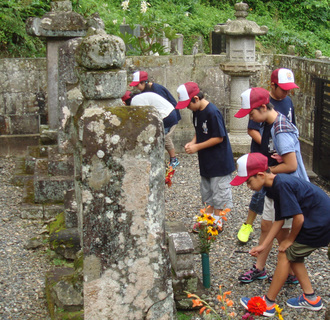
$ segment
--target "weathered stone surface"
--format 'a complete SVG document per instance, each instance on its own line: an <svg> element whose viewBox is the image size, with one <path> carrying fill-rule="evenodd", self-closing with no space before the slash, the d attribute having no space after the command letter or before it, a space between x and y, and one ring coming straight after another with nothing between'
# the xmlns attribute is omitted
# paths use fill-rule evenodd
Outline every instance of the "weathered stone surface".
<svg viewBox="0 0 330 320"><path fill-rule="evenodd" d="M58 37L64 37L71 38L85 36L87 29L86 22L81 15L73 11L69 12L63 11L56 11L47 13L41 18L28 18L26 24L26 29L27 33L33 36L53 38Z"/></svg>
<svg viewBox="0 0 330 320"><path fill-rule="evenodd" d="M128 319L174 319L174 306L168 257L164 248L165 243L164 224L164 140L162 121L153 107L119 107L87 108L81 118L83 131L82 136L83 157L82 162L82 182L81 186L84 254L84 297L85 319L123 318Z"/></svg>
<svg viewBox="0 0 330 320"><path fill-rule="evenodd" d="M78 229L74 228L69 228L67 229L63 229L59 231L52 234L51 235L49 239L51 247L54 251L62 256L66 259L73 260L76 258L76 255L81 248L80 245L80 237L78 231Z"/></svg>
<svg viewBox="0 0 330 320"><path fill-rule="evenodd" d="M120 70L90 71L87 72L80 69L79 75L81 91L86 99L102 99L121 98L124 94L126 90L127 80L127 76L126 71Z"/></svg>
<svg viewBox="0 0 330 320"><path fill-rule="evenodd" d="M79 65L85 68L95 70L114 68L118 68L122 67L125 61L125 43L120 37L112 35L108 35L103 29L98 29L94 31L97 34L87 35L77 49L76 58Z"/></svg>
<svg viewBox="0 0 330 320"><path fill-rule="evenodd" d="M65 224L67 228L76 228L78 227L77 214L78 206L77 208L77 203L75 195L75 189L70 189L72 190L67 190L64 197L65 217Z"/></svg>

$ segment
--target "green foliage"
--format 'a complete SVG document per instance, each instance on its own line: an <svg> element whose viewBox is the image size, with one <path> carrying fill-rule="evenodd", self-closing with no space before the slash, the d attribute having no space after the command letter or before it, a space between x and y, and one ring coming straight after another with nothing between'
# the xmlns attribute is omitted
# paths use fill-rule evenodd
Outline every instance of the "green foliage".
<svg viewBox="0 0 330 320"><path fill-rule="evenodd" d="M41 56L45 54L45 46L42 40L29 36L25 30L25 23L28 17L41 16L50 10L50 0L36 1L38 0L0 0L0 57L12 57L35 56Z"/></svg>
<svg viewBox="0 0 330 320"><path fill-rule="evenodd" d="M134 48L127 53L137 55L153 52L164 54L164 48L154 41L165 33L172 39L176 31L184 36L184 54L191 54L192 48L198 37L202 37L204 41L204 52L210 53L209 41L210 33L218 23L224 23L229 19L235 19L234 12L234 4L240 1L232 0L221 1L215 0L150 0L146 14L141 13L141 0L129 0L129 10L123 10L122 0L72 0L73 10L87 17L95 12L99 13L105 24L106 31L110 34L122 36L125 42ZM268 35L257 37L258 49L265 52L280 53L287 53L288 45L295 45L297 55L309 57L314 57L315 50L321 50L323 55L330 56L330 37L329 18L330 6L329 0L244 0L250 6L248 19L252 20L259 24L268 26L269 30ZM30 16L41 16L50 10L50 0L0 0L0 57L41 56L45 54L45 45L39 38L27 36L25 29L26 19ZM137 24L142 24L151 39L146 43L146 37L138 39L128 35L121 35L119 27L124 21L133 27Z"/></svg>

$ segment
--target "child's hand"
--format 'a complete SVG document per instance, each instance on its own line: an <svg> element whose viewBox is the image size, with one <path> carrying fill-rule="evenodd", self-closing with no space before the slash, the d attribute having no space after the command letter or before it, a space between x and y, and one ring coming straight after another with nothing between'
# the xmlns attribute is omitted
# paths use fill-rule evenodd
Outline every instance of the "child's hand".
<svg viewBox="0 0 330 320"><path fill-rule="evenodd" d="M286 239L282 241L279 246L279 252L285 252L287 248L289 248L292 244L294 242L290 241L292 240Z"/></svg>
<svg viewBox="0 0 330 320"><path fill-rule="evenodd" d="M276 153L275 152L272 156L271 154L271 158L275 159L275 161L276 159L278 163L282 163L283 161L282 157Z"/></svg>
<svg viewBox="0 0 330 320"><path fill-rule="evenodd" d="M191 154L192 154L198 151L196 144L188 143L185 145L185 149L186 153Z"/></svg>
<svg viewBox="0 0 330 320"><path fill-rule="evenodd" d="M250 255L257 257L264 249L265 248L261 245L254 247L249 251Z"/></svg>

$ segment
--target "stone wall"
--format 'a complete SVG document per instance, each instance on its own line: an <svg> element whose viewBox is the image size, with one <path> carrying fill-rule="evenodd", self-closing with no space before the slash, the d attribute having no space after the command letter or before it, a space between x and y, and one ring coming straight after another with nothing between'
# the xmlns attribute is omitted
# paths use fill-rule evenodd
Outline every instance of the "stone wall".
<svg viewBox="0 0 330 320"><path fill-rule="evenodd" d="M0 108L0 137L2 138L17 134L38 133L39 131L37 118L45 119L45 112L47 112L47 105L45 101L46 91L46 59L0 59L0 81L1 85ZM146 70L150 76L150 80L163 85L169 89L176 99L176 88L181 84L188 81L194 81L200 84L201 89L205 92L206 98L216 104L222 112L227 123L229 123L228 114L230 94L230 77L222 72L219 65L225 61L225 55L197 55L183 56L166 56L126 57L126 63L125 67L128 73L128 79L135 70ZM330 62L325 60L307 59L294 56L257 54L256 60L261 64L261 70L250 79L251 86L261 86L268 89L270 85L270 75L273 69L280 67L286 67L292 69L295 75L296 83L300 86L300 90L294 90L291 94L295 106L298 128L300 132L305 163L307 167L312 167L312 153L314 134L313 112L315 103L315 87L314 78L319 77L329 79L330 75ZM174 133L174 142L178 152L182 152L184 144L191 139L194 132L191 123L191 112L187 110L181 110L182 120ZM2 154L6 151L0 150Z"/></svg>

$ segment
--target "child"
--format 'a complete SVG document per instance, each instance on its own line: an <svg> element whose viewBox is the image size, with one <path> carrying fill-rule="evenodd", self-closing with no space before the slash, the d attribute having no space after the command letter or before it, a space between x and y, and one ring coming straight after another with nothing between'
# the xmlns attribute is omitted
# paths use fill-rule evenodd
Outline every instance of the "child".
<svg viewBox="0 0 330 320"><path fill-rule="evenodd" d="M145 71L138 71L133 74L133 80L130 84L130 86L137 87L137 89L141 91L142 93L149 92L153 92L158 94L171 103L175 109L177 103L176 101L170 92L163 86L159 84L150 82L148 79L148 73ZM168 166L172 166L174 170L180 163L175 154L171 154L170 157L170 161L168 165ZM179 111L177 110L176 109L178 123L181 119L181 116Z"/></svg>
<svg viewBox="0 0 330 320"><path fill-rule="evenodd" d="M155 93L151 92L140 93L133 95L130 91L126 91L125 95L122 98L125 105L140 106L154 106L158 111L163 121L165 133L165 147L170 157L175 156L175 148L173 143L171 137L175 129L178 122L177 118L177 114L172 104L171 104L165 99L161 96Z"/></svg>
<svg viewBox="0 0 330 320"><path fill-rule="evenodd" d="M188 82L179 86L177 90L179 97L179 101L175 109L183 109L187 107L193 112L193 123L195 130L195 135L193 139L185 145L185 150L189 155L198 152L199 165L201 178L201 189L202 202L208 206L206 212L213 215L220 228L222 227L222 222L219 216L221 210L232 207L232 195L230 183L231 179L231 174L235 169L234 161L230 143L225 126L224 120L220 112L216 106L205 99L203 94L195 82Z"/></svg>
<svg viewBox="0 0 330 320"><path fill-rule="evenodd" d="M288 94L291 89L299 88L294 82L294 75L292 71L284 68L280 68L273 71L271 75L270 103L274 106L274 109L287 117L289 121L296 125L294 109L292 101ZM251 232L253 232L252 224L257 216L262 214L264 201L264 193L256 192L252 197L249 207L247 219L240 229L237 235L239 241L246 243L248 240ZM260 128L260 123L250 120L248 124L248 134L252 137L251 146L251 152L260 152L261 139ZM277 162L274 158L273 163L277 165Z"/></svg>
<svg viewBox="0 0 330 320"><path fill-rule="evenodd" d="M240 118L249 114L250 119L263 124L261 128L262 135L261 148L261 153L265 155L268 159L268 165L270 166L272 173L289 173L302 179L309 181L302 159L298 137L298 130L284 115L275 111L271 103L269 103L269 92L262 88L252 88L243 92L241 96L242 100L242 107L234 116ZM265 269L265 265L271 245L258 256L256 264L249 270L238 277L241 282L248 283L258 279L263 279L267 278L267 273ZM261 235L258 243L262 243L270 230L275 212L272 200L266 197L263 212L261 224ZM282 229L277 236L279 243L288 235L291 224L290 220L284 224ZM299 283L292 273L288 275L287 283ZM274 166L272 162L274 153L277 153L277 157L280 163Z"/></svg>
<svg viewBox="0 0 330 320"><path fill-rule="evenodd" d="M240 157L237 161L238 170L237 175L230 184L236 186L246 182L250 189L257 191L264 187L266 195L274 200L275 210L275 220L266 238L257 246L251 249L249 253L253 256L257 256L267 248L281 229L286 219L293 218L291 231L287 238L280 244L276 269L271 284L267 293L263 298L267 305L267 309L262 315L270 317L275 315L275 299L286 280L290 266L298 279L303 291L301 296L287 300L287 305L294 308L304 308L317 311L323 307L322 299L316 295L312 287L303 259L308 256L317 248L328 246L330 239L330 198L320 188L305 180L284 173L274 174L268 167L268 158L260 153L251 153ZM243 297L240 302L247 309L249 298Z"/></svg>

